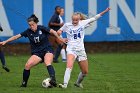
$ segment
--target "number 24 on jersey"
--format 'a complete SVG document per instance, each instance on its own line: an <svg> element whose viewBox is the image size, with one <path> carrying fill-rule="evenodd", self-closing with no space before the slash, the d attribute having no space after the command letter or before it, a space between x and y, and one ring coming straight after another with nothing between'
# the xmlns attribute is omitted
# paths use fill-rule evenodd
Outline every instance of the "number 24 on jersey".
<svg viewBox="0 0 140 93"><path fill-rule="evenodd" d="M79 32L78 34L74 34L74 39L81 38L81 36Z"/></svg>

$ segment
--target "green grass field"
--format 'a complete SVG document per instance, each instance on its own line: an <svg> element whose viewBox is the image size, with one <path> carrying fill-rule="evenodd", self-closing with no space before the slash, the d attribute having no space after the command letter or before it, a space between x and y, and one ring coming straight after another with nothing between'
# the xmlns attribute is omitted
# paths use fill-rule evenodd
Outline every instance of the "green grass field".
<svg viewBox="0 0 140 93"><path fill-rule="evenodd" d="M70 79L69 85L67 89L54 88L48 89L43 88L41 85L42 80L49 76L48 75L47 70L43 64L39 64L39 65L33 68L32 68L30 77L27 88L21 88L19 87L21 83L22 77L22 72L24 68L24 65L29 56L6 56L7 64L11 71L10 73L5 72L4 70L0 68L0 93L140 93L140 53L118 53L114 54L113 53L109 54L90 54L88 55L89 65L89 73L87 77L85 79L83 83L84 87L84 89L77 88L73 86L74 83L80 70L77 64L78 63L75 63L74 68L72 72L71 81ZM63 81L63 77L65 69L65 63L60 62L62 63L54 64L53 64L55 68L56 72L56 76L59 84Z"/></svg>

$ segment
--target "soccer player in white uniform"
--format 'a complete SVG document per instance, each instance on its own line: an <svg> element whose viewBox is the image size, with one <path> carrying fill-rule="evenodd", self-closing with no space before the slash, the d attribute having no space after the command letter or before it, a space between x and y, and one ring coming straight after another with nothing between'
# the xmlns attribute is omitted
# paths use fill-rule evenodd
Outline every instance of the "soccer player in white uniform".
<svg viewBox="0 0 140 93"><path fill-rule="evenodd" d="M63 84L59 84L59 87L62 88L67 88L73 66L75 59L79 60L78 61L79 67L80 65L81 72L80 72L77 80L75 84L74 84L75 86L83 88L82 84L81 83L86 75L87 75L88 71L88 62L87 57L84 46L84 32L85 34L84 30L90 23L95 21L111 9L109 8L108 8L102 12L99 14L98 14L94 17L90 18L86 20L80 20L80 18L78 14L77 13L72 15L72 22L65 23L60 29L60 30L56 32L59 34L63 33L61 32L66 32L67 38L68 39L67 44L67 49L66 47L67 55L67 66L65 72Z"/></svg>

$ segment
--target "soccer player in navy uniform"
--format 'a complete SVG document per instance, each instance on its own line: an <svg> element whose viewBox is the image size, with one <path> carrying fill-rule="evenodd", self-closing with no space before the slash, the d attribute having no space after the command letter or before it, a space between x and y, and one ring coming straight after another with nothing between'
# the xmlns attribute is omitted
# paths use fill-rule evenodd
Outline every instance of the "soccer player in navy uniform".
<svg viewBox="0 0 140 93"><path fill-rule="evenodd" d="M0 46L0 57L2 65L2 68L8 72L11 70L6 66L5 57L3 52ZM1 26L0 24L0 31L4 31L3 30ZM0 41L1 41L1 40L0 39Z"/></svg>
<svg viewBox="0 0 140 93"><path fill-rule="evenodd" d="M55 75L55 71L52 65L51 64L53 60L53 50L51 45L48 40L48 36L51 34L52 34L63 42L65 41L60 37L58 36L57 32L52 29L39 25L36 24L40 21L38 19L35 15L31 15L27 20L29 25L29 28L25 31L8 39L8 40L1 42L0 41L0 45L5 45L7 43L22 37L28 37L29 41L30 41L31 49L31 55L32 53L31 57L30 57L25 65L25 69L23 71L23 79L21 87L25 87L27 86L27 82L29 78L30 74L30 69L34 66L43 61L44 62L46 66L51 79L50 84L55 87L57 86L56 81Z"/></svg>
<svg viewBox="0 0 140 93"><path fill-rule="evenodd" d="M54 30L57 31L62 27L64 23L61 23L60 20L60 16L59 18L61 11L61 7L60 6L56 6L55 8L55 12L53 16L51 18L49 22L49 27ZM63 47L63 43L59 42L59 41L56 37L52 36L50 36L51 41L53 46L56 45L57 45L57 47L55 53L54 62L56 63L59 61L57 60L60 54L61 50Z"/></svg>

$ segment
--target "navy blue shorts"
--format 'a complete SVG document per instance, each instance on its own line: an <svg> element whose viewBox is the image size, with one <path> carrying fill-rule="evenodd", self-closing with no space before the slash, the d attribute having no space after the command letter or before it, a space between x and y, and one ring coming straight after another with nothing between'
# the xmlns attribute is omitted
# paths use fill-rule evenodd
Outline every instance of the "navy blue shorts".
<svg viewBox="0 0 140 93"><path fill-rule="evenodd" d="M32 53L32 55L35 55L41 58L43 63L44 61L44 57L46 53L52 53L53 54L54 53L53 49L49 48L51 49L47 49L37 53Z"/></svg>

